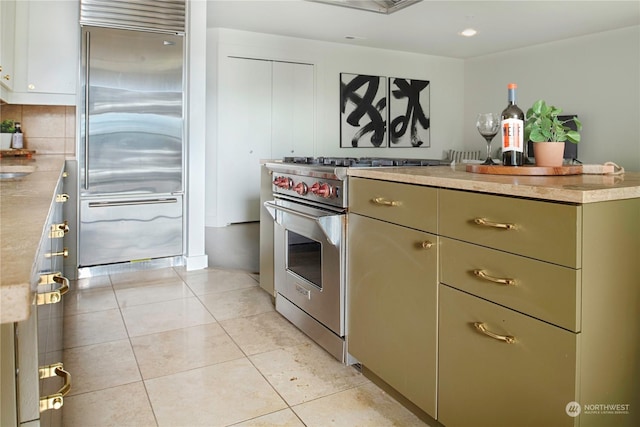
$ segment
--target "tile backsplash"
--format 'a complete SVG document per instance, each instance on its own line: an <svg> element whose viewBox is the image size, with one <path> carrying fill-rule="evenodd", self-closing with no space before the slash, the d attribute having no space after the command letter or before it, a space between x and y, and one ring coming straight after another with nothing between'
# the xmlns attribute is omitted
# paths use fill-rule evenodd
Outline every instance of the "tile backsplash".
<svg viewBox="0 0 640 427"><path fill-rule="evenodd" d="M3 104L0 107L0 120L10 119L20 123L24 134L24 145L26 149L35 150L37 154L65 154L71 156L75 155L76 121L76 108L71 106L28 105Z"/></svg>

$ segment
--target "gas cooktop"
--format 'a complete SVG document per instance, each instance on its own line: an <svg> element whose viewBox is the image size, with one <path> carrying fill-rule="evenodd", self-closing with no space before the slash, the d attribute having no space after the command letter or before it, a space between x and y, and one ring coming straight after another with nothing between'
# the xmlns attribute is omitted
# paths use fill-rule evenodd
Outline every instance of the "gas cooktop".
<svg viewBox="0 0 640 427"><path fill-rule="evenodd" d="M441 160L431 159L395 158L369 157L354 158L352 157L285 157L282 163L316 166L358 167L404 166L435 166L443 164Z"/></svg>

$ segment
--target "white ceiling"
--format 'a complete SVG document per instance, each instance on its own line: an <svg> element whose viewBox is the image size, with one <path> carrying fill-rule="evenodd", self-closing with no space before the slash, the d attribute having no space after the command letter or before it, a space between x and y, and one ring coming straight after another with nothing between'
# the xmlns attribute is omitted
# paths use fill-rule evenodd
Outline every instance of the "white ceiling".
<svg viewBox="0 0 640 427"><path fill-rule="evenodd" d="M226 28L332 42L464 59L640 24L640 0L608 1L554 1L546 0L460 1L456 0L442 1L425 0L389 15L301 0L274 1L270 0L208 0L208 27ZM474 27L479 33L470 39L457 34L468 27ZM344 37L353 35L356 39L348 40Z"/></svg>

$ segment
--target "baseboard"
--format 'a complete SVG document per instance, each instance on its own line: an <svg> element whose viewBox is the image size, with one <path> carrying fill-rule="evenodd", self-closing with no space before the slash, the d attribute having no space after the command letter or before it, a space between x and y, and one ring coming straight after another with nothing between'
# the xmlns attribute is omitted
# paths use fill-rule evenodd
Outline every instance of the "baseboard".
<svg viewBox="0 0 640 427"><path fill-rule="evenodd" d="M187 271L192 271L197 270L204 269L208 267L208 255L204 255L192 256L185 256L185 267Z"/></svg>

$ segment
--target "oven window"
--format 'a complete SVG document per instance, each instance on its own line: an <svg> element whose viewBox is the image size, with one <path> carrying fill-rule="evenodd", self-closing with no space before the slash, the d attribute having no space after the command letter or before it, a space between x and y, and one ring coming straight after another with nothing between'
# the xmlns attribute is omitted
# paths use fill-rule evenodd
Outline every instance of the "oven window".
<svg viewBox="0 0 640 427"><path fill-rule="evenodd" d="M298 275L315 285L321 289L322 285L321 247L321 243L291 231L287 229L287 268Z"/></svg>

